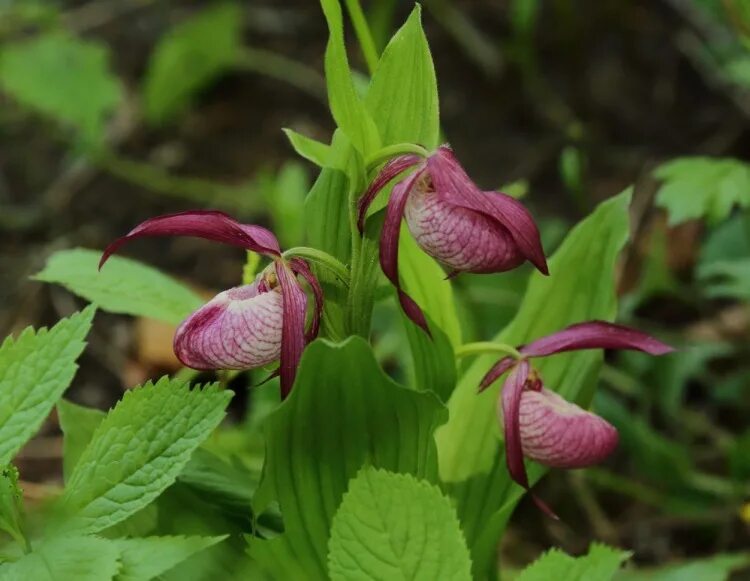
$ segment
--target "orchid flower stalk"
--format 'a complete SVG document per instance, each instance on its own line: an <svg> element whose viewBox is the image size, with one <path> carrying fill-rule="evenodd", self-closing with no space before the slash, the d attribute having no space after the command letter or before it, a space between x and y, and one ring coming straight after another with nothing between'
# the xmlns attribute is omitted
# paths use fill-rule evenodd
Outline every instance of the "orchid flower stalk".
<svg viewBox="0 0 750 581"><path fill-rule="evenodd" d="M671 347L642 332L623 326L601 321L590 321L570 326L560 331L534 341L517 349L520 357L510 356L500 359L486 374L480 384L480 391L485 389L506 372L510 371L498 401L498 417L504 436L507 467L513 480L528 491L530 487L524 461L525 457L552 468L582 468L600 463L614 451L618 443L618 431L604 419L564 399L556 393L546 388L540 375L531 366L530 359L570 351L586 349L624 349L641 351L653 355L661 355L674 351ZM554 513L534 495L534 500L543 511L554 517Z"/></svg>
<svg viewBox="0 0 750 581"><path fill-rule="evenodd" d="M362 233L368 209L379 192L391 181L407 170L414 170L394 186L387 207L380 245L380 262L384 273L397 290L400 303L408 317L430 334L423 312L401 287L398 272L398 247L401 221L404 216L410 232L422 250L450 269L449 278L461 272L480 273L494 273L512 270L528 260L545 275L549 273L538 229L532 217L522 204L508 195L492 191L484 192L470 179L448 145L443 145L426 158L410 153L397 156L386 163L361 198L358 205L358 227Z"/></svg>
<svg viewBox="0 0 750 581"><path fill-rule="evenodd" d="M174 352L183 364L194 369L227 369L242 370L262 367L278 360L282 399L288 395L293 385L297 367L305 345L317 336L323 304L322 289L306 261L298 257L284 259L276 238L271 231L259 226L242 224L220 211L190 211L153 218L142 223L107 247L102 256L99 268L126 243L137 238L153 236L192 236L240 247L269 257L272 262L252 283L223 291L188 317L177 329L174 339ZM298 277L307 282L313 294L314 302L309 325L306 330L307 296Z"/></svg>

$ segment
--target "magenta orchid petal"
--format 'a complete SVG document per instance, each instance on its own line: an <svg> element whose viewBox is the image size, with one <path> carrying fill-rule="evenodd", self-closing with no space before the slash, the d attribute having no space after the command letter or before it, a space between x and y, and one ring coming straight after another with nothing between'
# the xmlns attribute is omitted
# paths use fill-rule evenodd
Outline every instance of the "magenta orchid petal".
<svg viewBox="0 0 750 581"><path fill-rule="evenodd" d="M519 416L519 430L523 455L545 466L564 469L581 468L597 464L606 459L615 449L618 443L618 434L616 429L604 419L567 401L555 392L543 388L539 390L526 390L520 399Z"/></svg>
<svg viewBox="0 0 750 581"><path fill-rule="evenodd" d="M505 381L499 401L498 417L503 427L507 467L513 480L528 490L529 486L528 479L524 463L519 418L522 396L524 392L524 388L530 372L529 362L524 360L517 365Z"/></svg>
<svg viewBox="0 0 750 581"><path fill-rule="evenodd" d="M309 285L312 291L315 304L312 314L310 326L306 333L305 340L308 343L316 338L319 332L320 322L322 316L324 296L322 288L319 282L312 272L308 264L303 260L299 258L292 258L289 262L293 272L302 276Z"/></svg>
<svg viewBox="0 0 750 581"><path fill-rule="evenodd" d="M174 337L174 351L180 361L188 367L201 370L216 369L251 369L266 365L278 359L281 351L283 310L281 293L274 291L261 291L257 281L252 284L230 289L219 294L187 318L178 328Z"/></svg>
<svg viewBox="0 0 750 581"><path fill-rule="evenodd" d="M385 275L397 289L399 301L406 315L429 335L431 335L424 314L418 305L402 290L398 274L398 252L401 221L410 192L415 185L424 175L424 170L420 170L405 179L394 187L387 206L385 219L381 233L380 254L380 264Z"/></svg>
<svg viewBox="0 0 750 581"><path fill-rule="evenodd" d="M243 248L263 254L275 256L280 256L279 244L273 233L263 227L241 224L223 212L208 210L204 211L190 211L156 217L141 223L124 236L116 240L106 248L101 258L99 267L101 268L111 255L118 251L121 246L130 241L144 236L190 236L203 238Z"/></svg>
<svg viewBox="0 0 750 581"><path fill-rule="evenodd" d="M516 362L516 359L509 357L505 357L495 364L485 375L480 383L479 391L480 393L489 387L493 383L514 366Z"/></svg>
<svg viewBox="0 0 750 581"><path fill-rule="evenodd" d="M653 355L661 355L673 352L673 348L644 333L628 327L602 321L590 321L572 325L562 330L534 341L520 349L521 354L531 357L544 356L569 351L585 349L620 349L637 350Z"/></svg>
<svg viewBox="0 0 750 581"><path fill-rule="evenodd" d="M281 291L283 305L283 318L281 344L280 364L281 396L283 400L290 392L293 386L297 368L305 346L305 322L307 302L307 296L301 287L290 267L282 261L276 261L275 268Z"/></svg>
<svg viewBox="0 0 750 581"><path fill-rule="evenodd" d="M383 167L358 202L358 219L357 223L360 234L364 233L364 225L368 209L381 190L392 180L398 176L399 174L423 161L421 157L411 154L396 157L388 161Z"/></svg>

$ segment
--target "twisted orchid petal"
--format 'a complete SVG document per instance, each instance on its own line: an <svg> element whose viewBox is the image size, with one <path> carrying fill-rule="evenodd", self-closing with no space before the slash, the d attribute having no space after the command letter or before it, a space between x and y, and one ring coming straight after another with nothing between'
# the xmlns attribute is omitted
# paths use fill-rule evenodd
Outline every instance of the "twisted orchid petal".
<svg viewBox="0 0 750 581"><path fill-rule="evenodd" d="M498 418L504 427L504 436L507 467L513 480L528 490L529 486L526 470L524 465L519 418L520 407L525 385L530 373L530 366L528 361L523 360L516 366L506 380L502 390L502 396L499 400Z"/></svg>
<svg viewBox="0 0 750 581"><path fill-rule="evenodd" d="M280 248L277 240L273 233L263 227L241 224L223 212L208 210L206 211L190 211L156 217L145 221L137 226L124 236L117 239L106 248L100 261L99 268L103 266L110 256L116 252L127 242L144 236L188 236L204 238L271 256L280 256Z"/></svg>
<svg viewBox="0 0 750 581"><path fill-rule="evenodd" d="M174 337L174 351L180 361L188 367L201 370L216 369L250 369L266 365L278 359L281 350L282 330L282 297L279 292L271 290L261 291L257 281L252 284L223 291L187 318L178 328Z"/></svg>
<svg viewBox="0 0 750 581"><path fill-rule="evenodd" d="M305 346L305 319L307 303L307 296L301 287L290 267L282 261L276 261L275 269L281 290L283 301L283 314L280 361L281 396L283 400L290 392L293 386L298 365Z"/></svg>
<svg viewBox="0 0 750 581"><path fill-rule="evenodd" d="M420 170L411 175L394 187L387 207L385 219L381 233L380 254L380 262L383 272L396 288L401 307L409 318L431 336L424 314L420 308L408 294L402 290L398 274L398 251L401 221L409 194L415 185L423 176L425 170Z"/></svg>
<svg viewBox="0 0 750 581"><path fill-rule="evenodd" d="M306 333L305 339L308 344L318 336L323 308L323 300L324 300L322 287L317 279L313 274L308 264L303 260L299 258L292 258L289 262L293 272L302 276L309 285L312 291L315 304L312 314L310 326Z"/></svg>
<svg viewBox="0 0 750 581"><path fill-rule="evenodd" d="M360 234L364 233L364 225L368 209L381 190L392 180L407 169L416 165L422 161L421 157L412 154L408 154L393 158L385 164L358 202L358 219L357 223Z"/></svg>
<svg viewBox="0 0 750 581"><path fill-rule="evenodd" d="M562 330L536 340L518 349L523 356L531 358L545 356L570 351L588 349L616 349L635 350L658 356L675 351L672 347L640 331L621 325L596 320L571 325ZM515 358L505 357L496 363L485 375L480 383L479 392L483 391L515 364Z"/></svg>

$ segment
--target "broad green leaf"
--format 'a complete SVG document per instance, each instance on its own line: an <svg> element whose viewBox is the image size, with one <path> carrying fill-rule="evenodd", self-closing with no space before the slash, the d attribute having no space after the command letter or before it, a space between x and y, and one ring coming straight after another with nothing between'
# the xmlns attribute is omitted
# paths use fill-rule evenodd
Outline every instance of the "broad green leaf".
<svg viewBox="0 0 750 581"><path fill-rule="evenodd" d="M287 128L282 129L295 151L302 157L322 168L329 166L331 155L331 146L313 139Z"/></svg>
<svg viewBox="0 0 750 581"><path fill-rule="evenodd" d="M78 131L85 140L96 144L103 137L105 122L108 116L113 113L121 99L121 83L109 72L107 51L104 46L94 42L77 39L62 33L52 33L42 35L13 44L6 45L0 52L0 87L20 103Z"/></svg>
<svg viewBox="0 0 750 581"><path fill-rule="evenodd" d="M471 561L453 506L436 486L407 474L397 474L365 467L352 481L333 520L328 558L329 574L333 581L413 579L427 581L438 580L471 580Z"/></svg>
<svg viewBox="0 0 750 581"><path fill-rule="evenodd" d="M720 554L705 558L653 568L620 571L615 577L616 581L726 581L732 577L733 572L750 567L750 553L738 553L736 554ZM744 578L738 575L737 579Z"/></svg>
<svg viewBox="0 0 750 581"><path fill-rule="evenodd" d="M25 443L37 430L72 380L77 368L76 360L85 347L85 337L90 329L95 310L92 306L61 321L48 330L43 328L38 331L28 328L16 339L9 337L0 345L0 464L8 463Z"/></svg>
<svg viewBox="0 0 750 581"><path fill-rule="evenodd" d="M339 345L320 340L312 343L304 353L292 393L268 419L265 430L267 447L263 481L254 503L258 513L274 499L279 502L284 522L284 534L270 540L252 540L250 554L277 579L327 579L327 545L332 519L351 478L365 465L369 465L433 480L436 472L433 430L446 419L445 409L433 394L405 389L388 378L379 367L368 344L360 337L353 337Z"/></svg>
<svg viewBox="0 0 750 581"><path fill-rule="evenodd" d="M396 32L383 53L373 76L370 88L366 97L366 103L378 129L383 145L405 142L418 143L431 150L438 146L439 134L439 102L435 72L428 44L421 25L421 7L417 5L404 25Z"/></svg>
<svg viewBox="0 0 750 581"><path fill-rule="evenodd" d="M160 40L149 62L143 89L145 116L150 123L161 124L172 120L189 106L197 93L210 85L228 69L234 66L241 41L242 13L240 6L233 3L217 3L188 20L176 26Z"/></svg>
<svg viewBox="0 0 750 581"><path fill-rule="evenodd" d="M6 532L23 547L26 548L27 544L22 528L23 500L22 492L18 485L18 469L12 465L5 465L0 470L0 529Z"/></svg>
<svg viewBox="0 0 750 581"><path fill-rule="evenodd" d="M476 391L481 378L497 359L488 355L477 358L462 375L449 403L450 421L436 432L442 480L453 484L450 488L458 503L458 511L472 554L476 575L484 576L491 564L497 540L523 490L511 483L505 465L495 411L499 388L497 384L479 395ZM527 292L515 318L495 339L501 342L521 345L577 322L593 319L613 320L616 313L614 280L616 259L628 236L628 207L631 195L628 191L602 204L587 218L572 230L549 262L551 275L547 278L536 272L531 276ZM571 401L587 406L592 396L595 378L602 360L602 352L593 350L558 355L533 361L547 385ZM543 471L538 465L530 465L530 479L537 480Z"/></svg>
<svg viewBox="0 0 750 581"><path fill-rule="evenodd" d="M91 440L96 429L107 415L99 410L78 405L63 399L57 403L57 411L61 429L63 433L63 470L64 480L68 481L76 464Z"/></svg>
<svg viewBox="0 0 750 581"><path fill-rule="evenodd" d="M119 568L119 552L114 543L101 538L86 536L60 536L34 546L34 550L15 562L0 566L0 581L103 581L113 579Z"/></svg>
<svg viewBox="0 0 750 581"><path fill-rule="evenodd" d="M591 544L588 555L577 558L570 556L558 549L549 550L533 563L521 572L515 581L548 581L553 578L557 581L581 581L587 579L602 581L613 579L624 562L630 558L631 553L599 544Z"/></svg>
<svg viewBox="0 0 750 581"><path fill-rule="evenodd" d="M325 70L330 108L335 121L342 132L346 134L356 149L364 156L377 150L380 144L378 133L374 122L355 90L346 52L342 13L339 0L320 0L329 30L329 38L325 55Z"/></svg>
<svg viewBox="0 0 750 581"><path fill-rule="evenodd" d="M153 268L123 257L113 256L99 272L98 267L102 252L79 248L57 252L50 257L44 269L35 276L36 280L63 285L72 292L96 304L106 311L148 317L176 324L180 322L204 302L198 295L180 283Z"/></svg>
<svg viewBox="0 0 750 581"><path fill-rule="evenodd" d="M171 569L179 563L191 557L195 554L224 540L227 535L218 537L184 536L170 536L124 539L116 539L112 541L120 552L121 567L115 581L149 581Z"/></svg>
<svg viewBox="0 0 750 581"><path fill-rule="evenodd" d="M193 389L186 383L164 377L155 384L149 383L129 391L100 424L77 464L67 484L61 503L68 516L66 528L88 533L95 533L122 521L147 505L175 480L195 449L209 436L222 419L232 394L214 385Z"/></svg>
<svg viewBox="0 0 750 581"><path fill-rule="evenodd" d="M669 215L669 225L675 225L691 219L704 218L715 224L726 218L735 206L746 207L750 206L750 165L735 159L724 158L686 157L676 159L661 166L655 170L655 176L664 182L656 197L656 205L666 209Z"/></svg>

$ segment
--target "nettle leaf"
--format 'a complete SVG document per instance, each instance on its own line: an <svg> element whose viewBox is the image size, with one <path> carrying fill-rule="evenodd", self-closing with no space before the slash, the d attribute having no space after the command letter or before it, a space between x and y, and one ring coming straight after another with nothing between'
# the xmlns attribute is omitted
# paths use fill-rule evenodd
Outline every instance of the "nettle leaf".
<svg viewBox="0 0 750 581"><path fill-rule="evenodd" d="M395 34L381 56L366 97L366 104L378 128L383 145L405 142L418 143L431 150L438 146L439 135L439 102L436 77L428 43L421 25L421 7L417 5L404 25Z"/></svg>
<svg viewBox="0 0 750 581"><path fill-rule="evenodd" d="M604 581L614 578L624 562L630 558L631 553L599 544L591 544L588 555L576 558L566 554L558 549L552 549L546 552L537 560L521 572L515 581L547 581L552 578L558 581L578 581L584 579L595 579L599 581Z"/></svg>
<svg viewBox="0 0 750 581"><path fill-rule="evenodd" d="M155 578L171 569L175 566L203 550L225 540L227 535L215 537L187 536L170 536L124 539L116 539L112 541L120 552L121 567L117 577L117 581L148 581Z"/></svg>
<svg viewBox="0 0 750 581"><path fill-rule="evenodd" d="M60 284L72 292L94 303L106 311L152 318L174 324L178 323L202 305L204 301L199 296L184 285L153 268L133 260L113 255L101 271L97 269L102 252L78 248L60 251L50 257L44 269L33 277L37 280Z"/></svg>
<svg viewBox="0 0 750 581"><path fill-rule="evenodd" d="M665 208L669 215L669 225L675 225L691 219L704 218L713 223L726 219L735 206L746 207L750 206L750 165L738 160L726 158L687 157L676 159L657 168L653 174L664 182L656 197L657 206Z"/></svg>
<svg viewBox="0 0 750 581"><path fill-rule="evenodd" d="M397 474L365 467L352 481L333 520L328 559L329 573L332 580L376 580L389 581L393 579L446 580L471 580L471 560L453 507L438 487L407 474Z"/></svg>
<svg viewBox="0 0 750 581"><path fill-rule="evenodd" d="M449 402L450 421L436 432L440 463L440 473L458 504L458 514L471 549L476 575L483 577L492 565L497 540L523 490L511 481L506 468L495 411L500 381L479 396L476 389L482 377L497 358L487 355L476 359L463 374ZM615 264L620 251L628 238L630 190L596 207L593 213L571 231L549 262L551 274L548 278L534 272L516 318L494 339L513 345L521 345L577 322L593 319L613 320L616 314L615 281ZM557 390L563 397L586 407L590 401L602 358L602 351L588 350L540 359L534 362L549 389ZM532 482L544 473L540 465L531 464L529 474Z"/></svg>
<svg viewBox="0 0 750 581"><path fill-rule="evenodd" d="M318 141L287 128L284 128L283 131L297 154L322 168L329 166L331 157L331 146Z"/></svg>
<svg viewBox="0 0 750 581"><path fill-rule="evenodd" d="M90 306L66 319L60 321L49 330L43 328L38 331L28 328L16 339L9 337L0 345L0 464L7 464L37 430L70 383L77 369L76 360L85 347L85 338L90 329L96 308Z"/></svg>
<svg viewBox="0 0 750 581"><path fill-rule="evenodd" d="M75 467L61 499L61 505L68 517L65 528L85 533L95 533L122 521L147 505L175 480L195 449L208 437L221 421L232 393L221 389L216 384L193 389L185 382L164 377L154 384L150 382L127 392L123 398L99 425Z"/></svg>
<svg viewBox="0 0 750 581"><path fill-rule="evenodd" d="M196 94L212 83L235 64L241 40L242 13L239 5L232 3L219 3L206 9L190 19L177 25L162 38L151 57L146 74L143 92L146 119L152 124L161 124L172 120L189 106Z"/></svg>
<svg viewBox="0 0 750 581"><path fill-rule="evenodd" d="M7 45L0 52L0 87L20 103L80 132L83 137L93 143L102 140L106 118L115 111L121 99L121 87L119 81L109 72L107 48L100 44L75 38L66 34L55 32Z"/></svg>
<svg viewBox="0 0 750 581"><path fill-rule="evenodd" d="M63 433L63 475L66 483L69 479L75 466L91 440L98 426L106 417L106 413L96 409L84 407L65 400L60 400L57 404L57 411L61 429Z"/></svg>
<svg viewBox="0 0 750 581"><path fill-rule="evenodd" d="M88 536L59 536L34 546L34 550L15 562L0 566L0 580L8 581L100 581L113 579L118 571L120 552L112 542L100 538Z"/></svg>
<svg viewBox="0 0 750 581"><path fill-rule="evenodd" d="M351 479L365 464L432 480L436 477L435 449L432 434L436 427L446 419L445 409L433 394L405 389L386 376L378 365L369 345L360 337L353 337L340 344L333 344L319 339L305 350L292 394L267 420L265 428L267 447L263 481L254 501L257 513L276 498L280 506L284 522L284 534L270 540L251 539L250 555L278 579L327 579L328 538L332 520Z"/></svg>
<svg viewBox="0 0 750 581"><path fill-rule="evenodd" d="M342 13L339 0L320 0L329 30L329 38L325 55L325 71L330 109L338 126L347 136L355 148L364 156L376 150L380 144L380 139L374 122L355 90L346 52Z"/></svg>

